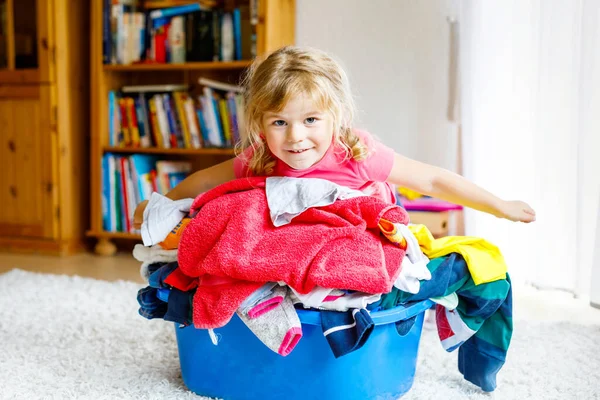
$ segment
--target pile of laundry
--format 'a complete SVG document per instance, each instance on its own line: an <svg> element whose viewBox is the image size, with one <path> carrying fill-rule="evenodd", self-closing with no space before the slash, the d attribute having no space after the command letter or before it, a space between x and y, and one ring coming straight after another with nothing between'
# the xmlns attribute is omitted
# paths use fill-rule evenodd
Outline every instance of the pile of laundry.
<svg viewBox="0 0 600 400"><path fill-rule="evenodd" d="M143 245L136 245L133 256L142 262L141 273L149 285L138 292L139 314L149 319L160 318L177 323L182 328L190 325L207 330L216 343L213 329L225 326L235 313L267 347L283 356L290 354L302 336L302 328L296 309L319 309L324 334L335 357L340 357L358 349L367 341L374 326L370 313L429 298L436 303L436 320L441 343L448 352L459 347L459 369L466 379L488 391L495 390L497 373L504 363L512 332L512 314L510 282L502 255L497 248L483 239L471 237L447 237L435 240L423 225L411 225L403 208L325 180L281 177L256 177L231 181L191 199L173 201L154 192L145 211L142 229ZM395 324L400 333L407 332L415 322L414 318Z"/></svg>

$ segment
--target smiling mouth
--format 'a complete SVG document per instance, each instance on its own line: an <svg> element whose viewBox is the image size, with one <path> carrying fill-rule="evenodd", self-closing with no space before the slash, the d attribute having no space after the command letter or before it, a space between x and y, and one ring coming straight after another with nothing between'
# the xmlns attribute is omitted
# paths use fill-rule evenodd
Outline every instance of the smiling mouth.
<svg viewBox="0 0 600 400"><path fill-rule="evenodd" d="M295 154L300 154L310 149L302 149L300 150L288 150L288 152Z"/></svg>

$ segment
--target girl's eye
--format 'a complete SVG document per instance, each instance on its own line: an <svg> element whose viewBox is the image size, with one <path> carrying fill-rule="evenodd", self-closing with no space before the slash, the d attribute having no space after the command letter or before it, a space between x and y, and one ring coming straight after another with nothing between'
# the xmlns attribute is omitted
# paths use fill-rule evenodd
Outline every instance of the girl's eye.
<svg viewBox="0 0 600 400"><path fill-rule="evenodd" d="M276 126L283 126L285 125L285 121L281 120L277 120L272 123Z"/></svg>
<svg viewBox="0 0 600 400"><path fill-rule="evenodd" d="M309 124L313 124L318 120L314 117L313 117L306 118L305 122Z"/></svg>

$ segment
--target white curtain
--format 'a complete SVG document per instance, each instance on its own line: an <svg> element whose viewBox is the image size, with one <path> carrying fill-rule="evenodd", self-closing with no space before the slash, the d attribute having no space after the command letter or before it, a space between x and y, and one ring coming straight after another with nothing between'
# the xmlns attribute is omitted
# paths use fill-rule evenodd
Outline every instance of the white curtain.
<svg viewBox="0 0 600 400"><path fill-rule="evenodd" d="M504 198L526 200L537 210L538 219L533 225L516 224L472 211L466 213L466 233L488 238L501 248L509 265L509 270L514 279L528 282L540 287L564 289L583 297L589 297L600 189L600 0L461 0L460 23L461 105L463 172L465 176Z"/></svg>

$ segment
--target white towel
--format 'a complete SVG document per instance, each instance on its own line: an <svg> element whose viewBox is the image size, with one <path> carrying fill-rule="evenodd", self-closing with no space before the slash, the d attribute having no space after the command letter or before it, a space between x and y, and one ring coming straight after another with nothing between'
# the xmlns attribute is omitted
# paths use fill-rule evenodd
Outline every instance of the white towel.
<svg viewBox="0 0 600 400"><path fill-rule="evenodd" d="M417 239L407 226L402 224L394 224L400 233L405 239L407 243L407 247L406 254L402 262L401 270L400 274L394 284L395 287L406 292L416 294L420 289L420 280L431 280L431 274L427 266L429 259L425 256L421 250Z"/></svg>
<svg viewBox="0 0 600 400"><path fill-rule="evenodd" d="M145 246L150 246L159 243L165 239L170 231L187 215L194 200L189 198L174 201L160 194L153 192L147 206L144 211L141 232L143 242Z"/></svg>
<svg viewBox="0 0 600 400"><path fill-rule="evenodd" d="M272 222L277 227L290 223L292 219L300 214L309 208L326 206L332 204L338 199L347 199L366 195L362 192L338 185L330 181L316 178L270 177L266 179L265 189Z"/></svg>

